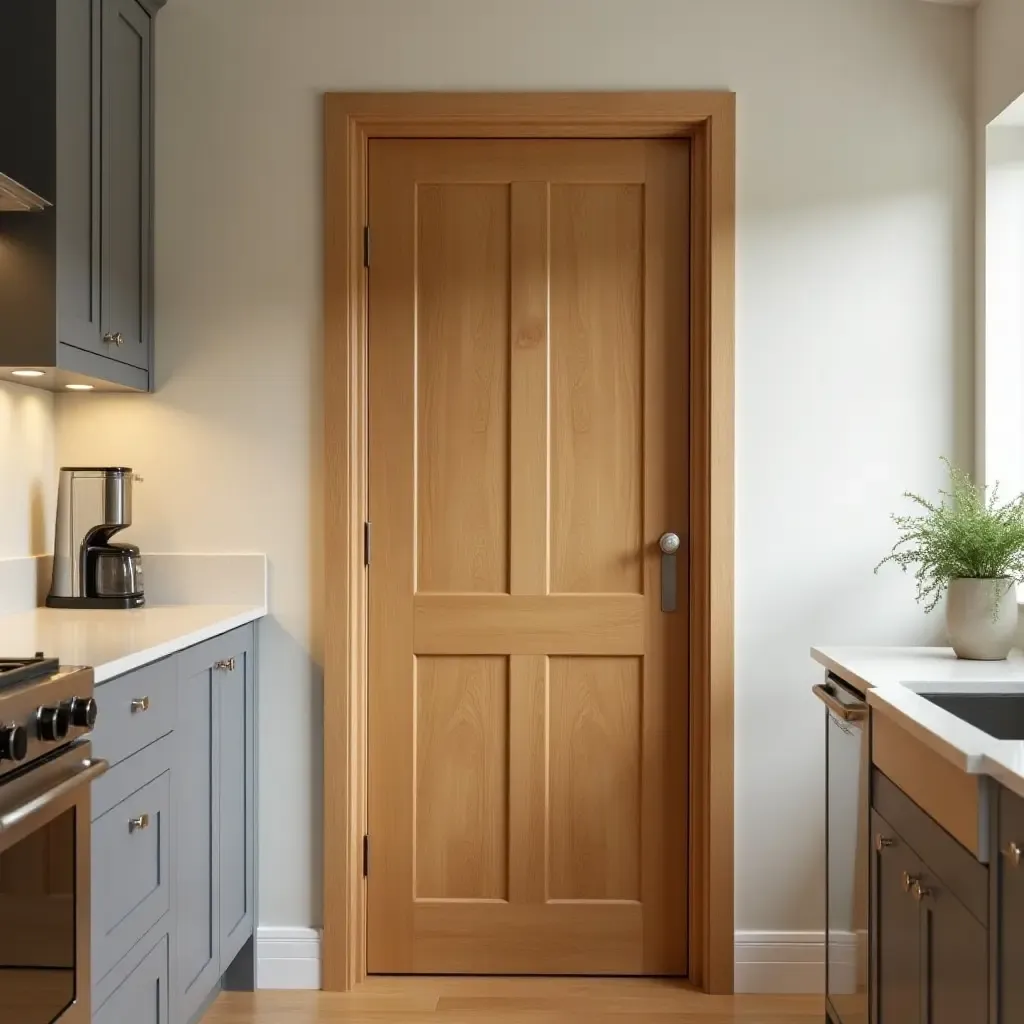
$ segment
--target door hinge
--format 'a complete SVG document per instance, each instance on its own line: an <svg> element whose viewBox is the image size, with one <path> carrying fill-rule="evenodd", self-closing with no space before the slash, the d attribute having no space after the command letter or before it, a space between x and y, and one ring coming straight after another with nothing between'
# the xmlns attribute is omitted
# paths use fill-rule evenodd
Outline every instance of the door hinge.
<svg viewBox="0 0 1024 1024"><path fill-rule="evenodd" d="M367 877L369 873L369 863L370 837L367 835L363 835L363 876Z"/></svg>
<svg viewBox="0 0 1024 1024"><path fill-rule="evenodd" d="M364 267L369 268L370 264L370 229L368 225L364 226L363 241L363 249Z"/></svg>
<svg viewBox="0 0 1024 1024"><path fill-rule="evenodd" d="M364 524L364 565L369 567L371 555L371 528L372 524L367 520Z"/></svg>

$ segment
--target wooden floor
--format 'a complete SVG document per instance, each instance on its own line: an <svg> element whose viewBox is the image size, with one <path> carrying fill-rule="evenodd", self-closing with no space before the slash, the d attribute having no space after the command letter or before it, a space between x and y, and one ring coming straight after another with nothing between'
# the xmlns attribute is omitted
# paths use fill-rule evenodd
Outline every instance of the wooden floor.
<svg viewBox="0 0 1024 1024"><path fill-rule="evenodd" d="M352 993L285 992L223 993L203 1020L203 1024L333 1024L337 1022L376 1024L516 1024L732 1024L821 1024L825 1017L821 996L706 996L674 981L648 979L372 978Z"/></svg>

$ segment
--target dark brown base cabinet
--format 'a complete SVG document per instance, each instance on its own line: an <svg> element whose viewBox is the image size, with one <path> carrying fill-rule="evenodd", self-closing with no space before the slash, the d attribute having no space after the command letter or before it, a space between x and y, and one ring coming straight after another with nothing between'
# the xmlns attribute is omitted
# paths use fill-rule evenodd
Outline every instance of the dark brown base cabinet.
<svg viewBox="0 0 1024 1024"><path fill-rule="evenodd" d="M873 1024L989 1024L989 997L988 870L876 769L872 776L873 808L871 816L872 863L871 868L872 971L874 1000ZM1024 1022L1024 1016L1003 1019Z"/></svg>
<svg viewBox="0 0 1024 1024"><path fill-rule="evenodd" d="M94 753L109 760L112 769L93 786L92 1010L94 1024L188 1024L198 1018L221 987L255 988L256 852L256 626L239 628L96 687L101 721L94 735Z"/></svg>
<svg viewBox="0 0 1024 1024"><path fill-rule="evenodd" d="M998 819L995 830L998 842L993 854L992 868L994 913L998 915L994 956L996 971L994 989L998 1003L998 1020L1004 1024L1024 1023L1024 864L1020 863L1024 855L1024 800L1001 788L998 803Z"/></svg>

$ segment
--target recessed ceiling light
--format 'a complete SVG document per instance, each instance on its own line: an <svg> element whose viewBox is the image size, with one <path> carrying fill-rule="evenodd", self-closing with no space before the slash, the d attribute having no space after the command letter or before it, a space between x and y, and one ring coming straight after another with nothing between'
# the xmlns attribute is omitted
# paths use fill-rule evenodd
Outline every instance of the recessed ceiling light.
<svg viewBox="0 0 1024 1024"><path fill-rule="evenodd" d="M69 390L80 391L94 390L94 386L90 384L66 384L65 388Z"/></svg>
<svg viewBox="0 0 1024 1024"><path fill-rule="evenodd" d="M25 369L21 370L13 370L11 375L21 377L40 377L45 375L44 371L33 369Z"/></svg>

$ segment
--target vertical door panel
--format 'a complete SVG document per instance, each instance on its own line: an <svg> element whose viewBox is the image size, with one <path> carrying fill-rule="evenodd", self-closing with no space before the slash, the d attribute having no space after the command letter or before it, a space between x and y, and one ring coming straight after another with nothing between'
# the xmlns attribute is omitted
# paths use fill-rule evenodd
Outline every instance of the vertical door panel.
<svg viewBox="0 0 1024 1024"><path fill-rule="evenodd" d="M644 189L641 185L619 184L552 185L550 221L552 484L552 588L555 592L642 593L642 508L643 240Z"/></svg>
<svg viewBox="0 0 1024 1024"><path fill-rule="evenodd" d="M368 200L374 258L369 273L369 493L376 548L369 576L369 798L368 965L371 972L683 974L686 968L687 644L688 147L684 141L395 141L371 143ZM678 611L661 612L659 535L668 529L680 534Z"/></svg>
<svg viewBox="0 0 1024 1024"><path fill-rule="evenodd" d="M248 648L240 647L227 654L226 659L233 667L214 671L219 713L219 848L218 852L220 941L219 946L220 972L225 971L253 931L254 874L253 838L255 758L253 739L254 711L254 680L251 653Z"/></svg>
<svg viewBox="0 0 1024 1024"><path fill-rule="evenodd" d="M212 667L193 666L179 677L179 697L183 725L173 733L178 749L174 778L177 794L174 827L175 840L174 859L176 876L177 940L176 1003L183 1018L191 1020L220 976L218 900L215 883L219 880L216 835L220 811L215 770L218 763L216 701Z"/></svg>
<svg viewBox="0 0 1024 1024"><path fill-rule="evenodd" d="M550 662L549 747L549 897L561 900L640 900L640 857L642 824L640 812L641 675L639 659L611 658L555 657Z"/></svg>
<svg viewBox="0 0 1024 1024"><path fill-rule="evenodd" d="M1012 850L1024 851L1024 800L1004 789L999 790L999 857L993 857L990 870L996 874L998 927L998 991L1000 1020L1008 1021L1024 1020L1024 972L1020 969L1024 961L1024 866Z"/></svg>
<svg viewBox="0 0 1024 1024"><path fill-rule="evenodd" d="M106 355L145 370L149 366L151 157L151 21L136 0L103 0L102 135L102 190L101 323L103 335L121 335L122 345L106 344Z"/></svg>
<svg viewBox="0 0 1024 1024"><path fill-rule="evenodd" d="M58 341L95 352L103 352L100 328L100 239L101 11L102 0L58 0L57 37L57 202L60 213L56 216L58 257L57 266Z"/></svg>
<svg viewBox="0 0 1024 1024"><path fill-rule="evenodd" d="M509 475L508 386L509 350L508 317L509 191L505 185L426 185L417 190L417 274L418 528L418 588L419 592L508 592L508 481Z"/></svg>
<svg viewBox="0 0 1024 1024"><path fill-rule="evenodd" d="M508 691L507 658L446 658L424 657L417 660L416 691L416 897L446 899L507 899Z"/></svg>

